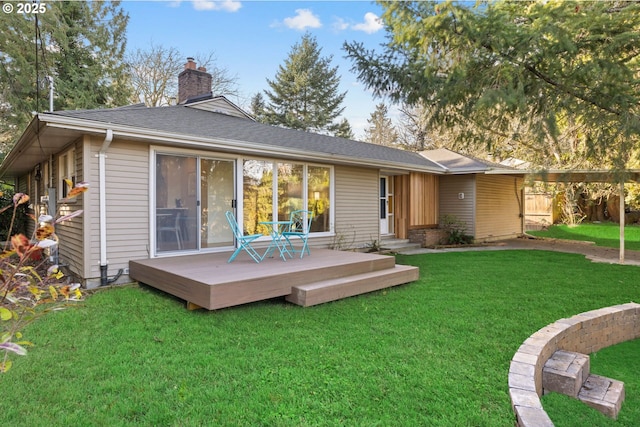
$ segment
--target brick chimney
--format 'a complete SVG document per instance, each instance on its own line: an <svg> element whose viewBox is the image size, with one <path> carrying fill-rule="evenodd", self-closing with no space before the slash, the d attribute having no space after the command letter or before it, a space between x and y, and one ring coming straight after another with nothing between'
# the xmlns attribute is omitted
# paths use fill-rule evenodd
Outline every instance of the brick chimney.
<svg viewBox="0 0 640 427"><path fill-rule="evenodd" d="M188 57L183 70L178 77L178 104L183 103L190 98L203 95L211 94L212 90L212 75L206 72L206 68L202 67L197 67L194 58Z"/></svg>

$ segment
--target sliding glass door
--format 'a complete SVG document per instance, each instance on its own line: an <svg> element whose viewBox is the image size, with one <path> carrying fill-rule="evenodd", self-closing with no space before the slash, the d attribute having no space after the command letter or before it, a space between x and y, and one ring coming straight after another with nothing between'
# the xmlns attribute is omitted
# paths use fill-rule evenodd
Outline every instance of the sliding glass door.
<svg viewBox="0 0 640 427"><path fill-rule="evenodd" d="M200 167L201 218L200 235L200 248L230 247L234 245L233 235L225 216L226 211L231 210L233 201L235 197L234 174L234 165L233 161L207 159L200 159Z"/></svg>
<svg viewBox="0 0 640 427"><path fill-rule="evenodd" d="M225 210L230 210L234 199L234 161L200 157L156 153L155 180L155 217L156 253L183 251L196 251L201 249L233 247L233 236L224 216Z"/></svg>

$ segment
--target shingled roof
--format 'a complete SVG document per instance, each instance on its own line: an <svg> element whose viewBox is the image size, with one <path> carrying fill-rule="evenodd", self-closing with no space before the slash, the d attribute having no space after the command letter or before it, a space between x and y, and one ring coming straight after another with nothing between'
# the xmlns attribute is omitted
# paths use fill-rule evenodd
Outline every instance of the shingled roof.
<svg viewBox="0 0 640 427"><path fill-rule="evenodd" d="M492 170L512 170L514 168L467 155L463 155L454 151L444 148L428 150L420 152L421 155L446 169L448 173L454 174L481 173Z"/></svg>
<svg viewBox="0 0 640 427"><path fill-rule="evenodd" d="M444 169L430 160L416 153L374 144L264 124L245 118L238 117L214 111L209 111L184 105L149 108L143 107L66 111L50 113L49 116L61 116L106 126L122 126L144 132L145 130L214 141L224 141L242 151L243 144L247 143L264 148L264 153L287 151L307 158L317 155L323 158L332 157L343 160L347 158L351 159L356 163L374 162L387 164L391 167L403 166L410 170L416 170L443 173Z"/></svg>

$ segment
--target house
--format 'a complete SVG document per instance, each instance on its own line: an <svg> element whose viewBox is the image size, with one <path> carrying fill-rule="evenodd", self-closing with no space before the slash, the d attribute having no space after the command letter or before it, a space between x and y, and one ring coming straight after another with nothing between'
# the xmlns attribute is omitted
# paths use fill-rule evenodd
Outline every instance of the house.
<svg viewBox="0 0 640 427"><path fill-rule="evenodd" d="M179 77L180 95L178 105L153 108L138 105L120 108L37 113L0 167L0 178L14 181L17 190L31 195L33 210L69 213L82 208L83 215L57 226L60 261L89 288L111 281L120 272L118 282L127 281L129 261L173 255L232 250L235 243L224 217L224 211L233 210L247 233L261 232L261 219L284 219L292 209L307 208L316 213L309 241L313 247L354 249L362 248L385 236L407 237L410 228L432 227L438 224L438 176L446 172L441 166L416 153L360 142L261 124L223 97L210 95L210 75L189 60ZM60 203L66 194L65 179L90 183L90 190L73 202Z"/></svg>
<svg viewBox="0 0 640 427"><path fill-rule="evenodd" d="M467 234L473 237L475 241L488 242L521 236L524 231L524 175L527 171L518 171L510 167L463 155L447 149L423 150L420 154L444 168L446 172L439 177L439 218L447 216L461 223Z"/></svg>

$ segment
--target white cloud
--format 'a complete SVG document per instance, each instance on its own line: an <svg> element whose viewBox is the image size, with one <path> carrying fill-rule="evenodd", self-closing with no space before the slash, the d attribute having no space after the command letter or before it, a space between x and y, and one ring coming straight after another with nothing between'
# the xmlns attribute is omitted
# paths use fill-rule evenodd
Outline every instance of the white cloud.
<svg viewBox="0 0 640 427"><path fill-rule="evenodd" d="M236 0L193 0L192 2L195 10L202 11L209 11L214 10L218 11L235 12L239 10L242 6L241 2Z"/></svg>
<svg viewBox="0 0 640 427"><path fill-rule="evenodd" d="M365 32L369 34L375 33L383 28L382 20L375 14L371 12L367 12L364 17L364 22L353 25L352 29Z"/></svg>
<svg viewBox="0 0 640 427"><path fill-rule="evenodd" d="M349 24L343 19L338 17L335 17L332 25L332 29L337 32L340 32L348 29L349 28Z"/></svg>
<svg viewBox="0 0 640 427"><path fill-rule="evenodd" d="M310 9L296 9L296 16L292 17L288 17L283 20L284 24L289 28L300 30L304 30L308 28L320 28L322 25L319 18L315 15L314 15Z"/></svg>

